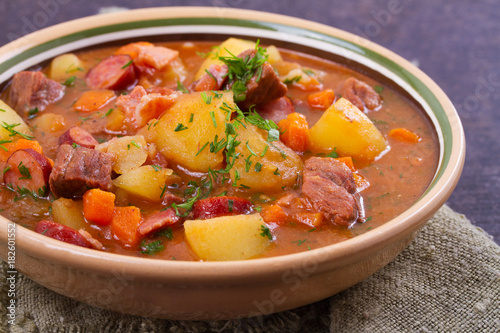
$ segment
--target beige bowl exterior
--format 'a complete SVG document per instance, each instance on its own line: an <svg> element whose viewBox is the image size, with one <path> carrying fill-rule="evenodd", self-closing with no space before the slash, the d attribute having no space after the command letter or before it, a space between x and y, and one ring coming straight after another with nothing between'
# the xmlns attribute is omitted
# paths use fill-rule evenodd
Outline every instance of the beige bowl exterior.
<svg viewBox="0 0 500 333"><path fill-rule="evenodd" d="M86 249L54 240L29 230L0 217L0 255L4 261L8 260L8 243L13 239L9 228L15 228L15 269L40 284L58 293L95 306L129 314L172 319L224 319L263 315L298 307L329 297L361 281L383 267L404 249L421 227L445 202L458 182L465 156L465 142L461 123L453 106L441 89L428 77L404 59L385 49L360 37L321 24L284 16L259 12L224 8L170 7L138 10L85 18L54 26L29 35L0 48L0 60L59 37L94 27L144 20L191 17L206 17L267 22L301 28L354 42L395 62L417 78L432 91L444 110L451 129L452 142L447 165L441 168L442 175L418 202L398 217L367 233L337 244L306 252L278 257L244 261L222 262L192 262L168 261L130 257Z"/></svg>

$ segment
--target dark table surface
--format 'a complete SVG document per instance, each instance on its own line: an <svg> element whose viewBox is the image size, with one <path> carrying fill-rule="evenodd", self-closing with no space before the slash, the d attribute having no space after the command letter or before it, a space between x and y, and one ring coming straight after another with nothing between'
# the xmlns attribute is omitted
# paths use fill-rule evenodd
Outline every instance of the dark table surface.
<svg viewBox="0 0 500 333"><path fill-rule="evenodd" d="M461 180L447 203L454 209L466 215L473 223L493 236L496 242L500 244L500 222L497 217L500 213L500 146L496 129L500 126L500 112L497 106L500 101L500 5L497 0L446 0L353 0L349 1L329 0L288 1L282 0L215 0L207 1L185 0L168 1L154 0L114 0L88 1L72 0L0 0L0 45L6 44L14 37L72 19L95 14L103 7L116 6L128 8L163 6L211 6L252 9L294 16L322 23L360 35L397 53L416 64L438 84L452 100L462 119L467 141L467 156Z"/></svg>

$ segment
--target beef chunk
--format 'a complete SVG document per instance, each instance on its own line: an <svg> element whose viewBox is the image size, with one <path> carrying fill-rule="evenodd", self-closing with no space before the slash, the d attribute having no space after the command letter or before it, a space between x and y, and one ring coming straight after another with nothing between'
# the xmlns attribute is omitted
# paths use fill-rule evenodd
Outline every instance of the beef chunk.
<svg viewBox="0 0 500 333"><path fill-rule="evenodd" d="M287 92L287 86L281 82L278 76L272 67L267 61L262 65L262 69L261 73L256 73L250 78L246 84L245 100L238 103L240 107L247 109L252 105L257 105L269 102L284 96ZM248 49L237 56L244 59L247 57L250 59L254 57L257 51L254 49ZM230 88L233 82L229 82L229 86Z"/></svg>
<svg viewBox="0 0 500 333"><path fill-rule="evenodd" d="M343 90L342 95L362 111L366 108L372 110L378 108L381 104L381 99L378 93L374 89L364 82L351 77L345 82Z"/></svg>
<svg viewBox="0 0 500 333"><path fill-rule="evenodd" d="M359 218L362 218L362 209L359 200L359 196L356 192L356 187L351 170L342 163L332 158L327 158L313 157L306 160L304 167L302 193L315 211L321 212L327 220L331 220L335 224L348 226Z"/></svg>
<svg viewBox="0 0 500 333"><path fill-rule="evenodd" d="M82 196L89 188L97 188L108 191L110 190L112 185L111 178L113 156L96 150L82 147L74 148L71 145L63 144L58 149L54 167L50 176L49 182L51 190L55 196L69 198Z"/></svg>
<svg viewBox="0 0 500 333"><path fill-rule="evenodd" d="M9 96L9 100L13 108L17 111L27 114L30 110L34 110L36 108L40 111L44 110L49 104L59 101L64 95L64 87L56 81L46 78L43 73L31 71L23 71L15 74L13 77Z"/></svg>

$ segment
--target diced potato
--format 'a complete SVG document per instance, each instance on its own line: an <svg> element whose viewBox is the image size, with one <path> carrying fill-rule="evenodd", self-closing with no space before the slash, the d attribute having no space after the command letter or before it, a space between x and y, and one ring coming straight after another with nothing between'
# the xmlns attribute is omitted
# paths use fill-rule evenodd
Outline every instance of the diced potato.
<svg viewBox="0 0 500 333"><path fill-rule="evenodd" d="M5 129L2 125L6 124L9 125L20 124L12 128L21 133L29 135L33 134L31 130L21 117L17 114L18 113L14 110L4 102L0 99L0 140L15 140L22 137L17 135L14 137L10 136L12 133Z"/></svg>
<svg viewBox="0 0 500 333"><path fill-rule="evenodd" d="M66 120L64 116L59 114L49 113L43 113L32 120L32 126L36 126L36 130L41 132L52 133L60 131L66 128Z"/></svg>
<svg viewBox="0 0 500 333"><path fill-rule="evenodd" d="M283 61L283 60L279 51L277 47L273 45L270 46L266 48L266 49L268 56L268 61L271 65L278 62Z"/></svg>
<svg viewBox="0 0 500 333"><path fill-rule="evenodd" d="M217 93L220 97L211 92L194 93L181 95L175 104L166 111L157 122L148 124L146 130L151 133L144 135L155 144L158 150L166 159L187 168L192 171L207 172L209 167L216 169L221 168L223 161L223 154L222 150L215 154L210 152L209 144L200 152L201 148L206 144L214 141L216 136L219 141L225 137L225 124L226 112L220 109L225 103L234 109L233 95L231 91ZM212 100L207 105L201 94L206 94L207 98Z"/></svg>
<svg viewBox="0 0 500 333"><path fill-rule="evenodd" d="M112 154L115 156L115 160L113 164L113 169L117 174L122 174L139 167L145 162L148 156L147 148L147 144L143 136L139 135L134 136L125 136L120 138L114 139L99 145L94 148L102 152L107 152Z"/></svg>
<svg viewBox="0 0 500 333"><path fill-rule="evenodd" d="M123 112L120 108L116 108L107 115L106 116L106 129L113 132L119 132L123 130L124 126L125 116Z"/></svg>
<svg viewBox="0 0 500 333"><path fill-rule="evenodd" d="M214 51L215 54L210 54L205 60L199 69L195 76L195 80L197 80L206 73L204 69L208 69L211 65L216 64L221 65L224 63L217 58L231 56L231 53L236 56L242 52L246 50L255 48L255 42L250 41L236 38L229 38L218 46Z"/></svg>
<svg viewBox="0 0 500 333"><path fill-rule="evenodd" d="M280 189L284 186L293 186L303 169L303 163L300 157L292 150L279 141L267 142L267 132L250 124L245 124L246 128L240 125L237 131L238 135L236 139L242 143L237 146L235 152L241 154L230 171L230 175L233 182L236 182L236 186L250 187L249 191L263 191ZM250 163L248 167L246 159L253 153L257 155L249 158Z"/></svg>
<svg viewBox="0 0 500 333"><path fill-rule="evenodd" d="M146 165L126 172L112 181L116 187L123 189L132 194L151 201L160 201L162 193L164 192L164 188L169 178L173 172L171 169L165 169L157 167L155 168L149 165ZM173 179L177 179L175 175Z"/></svg>
<svg viewBox="0 0 500 333"><path fill-rule="evenodd" d="M81 71L82 65L81 60L74 54L70 53L68 54L64 54L57 57L53 59L50 66L49 75L50 78L57 81L61 81L75 75L75 72Z"/></svg>
<svg viewBox="0 0 500 333"><path fill-rule="evenodd" d="M189 244L195 253L200 259L210 261L218 261L241 260L251 258L261 253L268 247L271 242L266 232L268 229L260 214L248 215L226 216L203 220L189 220L184 223L186 238Z"/></svg>
<svg viewBox="0 0 500 333"><path fill-rule="evenodd" d="M334 104L327 109L319 120L309 131L310 137L310 150L316 153L320 152L325 153L329 153L335 149L338 154L342 156L350 156L355 160L361 162L372 162L386 147L386 142L383 136L367 116L345 98L341 98Z"/></svg>
<svg viewBox="0 0 500 333"><path fill-rule="evenodd" d="M83 205L82 201L76 201L69 199L63 198L59 198L52 203L52 214L55 222L65 225L72 228L76 230L83 229L88 230L89 224L85 221L83 213Z"/></svg>

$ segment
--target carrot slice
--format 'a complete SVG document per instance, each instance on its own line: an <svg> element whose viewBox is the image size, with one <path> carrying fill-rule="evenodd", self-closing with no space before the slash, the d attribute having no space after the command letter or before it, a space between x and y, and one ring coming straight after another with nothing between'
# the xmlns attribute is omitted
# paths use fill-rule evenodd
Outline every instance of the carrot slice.
<svg viewBox="0 0 500 333"><path fill-rule="evenodd" d="M405 128L395 128L397 129L393 129L389 132L389 136L398 140L405 142L412 143L416 143L420 141L420 137L415 133Z"/></svg>
<svg viewBox="0 0 500 333"><path fill-rule="evenodd" d="M286 222L288 215L285 211L280 205L274 204L263 208L261 214L263 220L267 223L276 223L278 224Z"/></svg>
<svg viewBox="0 0 500 333"><path fill-rule="evenodd" d="M308 124L305 116L299 113L294 112L288 115L287 118L281 120L278 125L281 133L280 138L283 143L292 149L297 152L302 152L306 151L309 141L309 137Z"/></svg>
<svg viewBox="0 0 500 333"><path fill-rule="evenodd" d="M111 224L111 229L115 237L125 245L133 246L137 244L139 240L138 228L142 219L140 209L131 205L126 207L115 207Z"/></svg>
<svg viewBox="0 0 500 333"><path fill-rule="evenodd" d="M351 171L355 172L356 171L356 167L355 169L352 158L349 156L345 156L347 157L341 157L337 158L337 160L345 164Z"/></svg>
<svg viewBox="0 0 500 333"><path fill-rule="evenodd" d="M125 54L130 56L132 59L136 59L140 51L140 46L153 46L153 44L148 42L143 41L139 41L139 42L130 43L123 46L118 49L115 53L115 55L121 54Z"/></svg>
<svg viewBox="0 0 500 333"><path fill-rule="evenodd" d="M18 150L30 148L43 155L43 149L39 142L34 140L20 139L18 141L1 144L2 148L0 150L0 160L5 161L9 158L12 153Z"/></svg>
<svg viewBox="0 0 500 333"><path fill-rule="evenodd" d="M91 90L83 93L79 99L75 102L74 107L76 110L84 112L90 112L98 110L116 97L113 91L109 90Z"/></svg>
<svg viewBox="0 0 500 333"><path fill-rule="evenodd" d="M105 191L98 189L91 189L86 192L83 196L83 210L84 216L87 220L100 225L107 225L111 223L113 218L115 206L115 194L110 192Z"/></svg>
<svg viewBox="0 0 500 333"><path fill-rule="evenodd" d="M309 94L307 98L307 101L309 105L313 108L321 109L325 110L332 105L335 99L335 95L333 90L331 89L327 89L316 93Z"/></svg>

